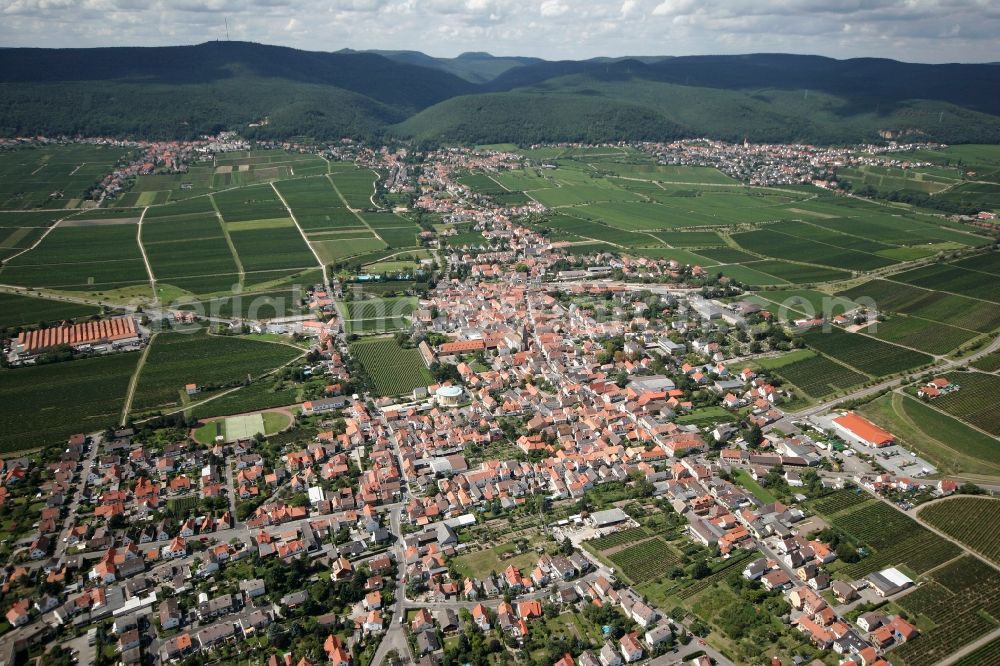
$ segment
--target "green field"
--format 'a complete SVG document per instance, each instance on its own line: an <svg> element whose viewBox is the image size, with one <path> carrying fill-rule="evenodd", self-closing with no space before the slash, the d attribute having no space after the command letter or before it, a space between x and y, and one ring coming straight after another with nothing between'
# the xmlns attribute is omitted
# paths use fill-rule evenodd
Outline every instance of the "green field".
<svg viewBox="0 0 1000 666"><path fill-rule="evenodd" d="M996 539L1000 531L1000 500L993 498L969 497L954 497L922 507L918 514L919 518L959 541L996 564L1000 564L1000 540Z"/></svg>
<svg viewBox="0 0 1000 666"><path fill-rule="evenodd" d="M856 306L852 301L815 290L803 289L770 289L758 292L756 296L769 302L811 316L820 316L828 318L853 310ZM771 306L771 311L776 311Z"/></svg>
<svg viewBox="0 0 1000 666"><path fill-rule="evenodd" d="M117 161L126 153L128 149L81 144L26 147L0 152L0 209L60 208L75 208L79 206L88 189L111 171Z"/></svg>
<svg viewBox="0 0 1000 666"><path fill-rule="evenodd" d="M507 567L512 566L519 570L524 574L530 573L530 568L538 562L539 554L531 550L502 559L500 558L514 552L514 545L511 541L504 544L488 548L475 552L460 555L451 560L450 564L460 574L465 577L480 579L484 578L494 572L501 574Z"/></svg>
<svg viewBox="0 0 1000 666"><path fill-rule="evenodd" d="M199 396L187 397L183 388L190 383L197 384L204 392L241 385L248 377L255 378L299 356L301 352L289 346L225 336L211 336L203 329L195 332L164 332L156 336L140 374L132 407L135 413L179 407L191 400L198 400Z"/></svg>
<svg viewBox="0 0 1000 666"><path fill-rule="evenodd" d="M919 400L901 393L889 393L861 407L857 410L877 424L895 434L904 445L926 458L944 473L1000 476L1000 442L969 427L960 421L936 410Z"/></svg>
<svg viewBox="0 0 1000 666"><path fill-rule="evenodd" d="M1000 351L996 351L982 357L971 363L972 367L985 372L995 372L1000 369Z"/></svg>
<svg viewBox="0 0 1000 666"><path fill-rule="evenodd" d="M832 526L844 532L858 544L868 548L870 553L857 562L837 570L835 576L849 580L856 580L876 571L889 567L904 565L917 574L925 572L959 555L961 551L958 547L938 536L887 503L873 499L866 502L854 503L845 510L838 505L836 515L826 516Z"/></svg>
<svg viewBox="0 0 1000 666"><path fill-rule="evenodd" d="M1000 326L1000 309L994 304L962 296L947 294L902 283L885 280L873 280L837 294L852 300L869 299L871 306L880 311L897 312L983 333L991 331Z"/></svg>
<svg viewBox="0 0 1000 666"><path fill-rule="evenodd" d="M881 321L865 329L864 332L886 341L917 349L928 353L940 355L952 351L978 335L976 332L918 318L899 315L885 321Z"/></svg>
<svg viewBox="0 0 1000 666"><path fill-rule="evenodd" d="M376 337L351 343L349 350L351 355L361 364L369 378L373 389L381 396L394 396L409 393L415 388L432 384L434 380L416 348L406 349L400 347L392 337Z"/></svg>
<svg viewBox="0 0 1000 666"><path fill-rule="evenodd" d="M148 285L148 275L142 260L137 240L137 225L133 223L87 226L60 226L51 231L36 248L11 260L0 268L0 281L28 287L40 287L65 291L103 292L130 286Z"/></svg>
<svg viewBox="0 0 1000 666"><path fill-rule="evenodd" d="M0 399L4 405L0 421L0 451L9 452L51 444L61 444L71 433L99 431L118 423L129 383L139 357L139 353L124 353L79 360L13 369L0 369Z"/></svg>
<svg viewBox="0 0 1000 666"><path fill-rule="evenodd" d="M1000 637L998 637L953 662L953 666L993 666L1000 662Z"/></svg>
<svg viewBox="0 0 1000 666"><path fill-rule="evenodd" d="M868 377L823 355L806 352L799 360L779 365L760 363L761 366L770 369L781 378L799 388L809 397L819 399L866 382Z"/></svg>
<svg viewBox="0 0 1000 666"><path fill-rule="evenodd" d="M7 293L0 293L0 329L11 329L19 327L32 327L42 322L57 322L88 317L99 314L100 310L94 306L36 298Z"/></svg>
<svg viewBox="0 0 1000 666"><path fill-rule="evenodd" d="M653 538L625 548L607 556L610 561L614 564L621 575L634 584L639 584L663 576L674 566L680 563L682 558L682 554L660 538Z"/></svg>
<svg viewBox="0 0 1000 666"><path fill-rule="evenodd" d="M832 326L828 331L815 330L806 333L803 337L807 345L820 352L870 375L878 377L892 374L930 363L934 359L927 355L856 333L849 333Z"/></svg>
<svg viewBox="0 0 1000 666"><path fill-rule="evenodd" d="M955 372L944 374L950 381L961 386L960 390L941 396L933 401L934 406L954 416L995 436L1000 436L1000 411L997 407L997 397L1000 393L1000 376L978 372Z"/></svg>
<svg viewBox="0 0 1000 666"><path fill-rule="evenodd" d="M897 604L919 624L931 627L915 639L892 650L888 655L898 666L931 666L942 662L962 647L987 635L996 629L1000 620L1000 573L976 557L964 556L934 571L918 589L900 598Z"/></svg>
<svg viewBox="0 0 1000 666"><path fill-rule="evenodd" d="M751 492L761 503L768 504L776 502L777 498L752 478L749 472L741 468L733 468L732 473L733 477L739 485Z"/></svg>
<svg viewBox="0 0 1000 666"><path fill-rule="evenodd" d="M293 385L277 384L266 378L206 402L195 404L187 413L196 418L208 418L290 405L301 402L300 391Z"/></svg>
<svg viewBox="0 0 1000 666"><path fill-rule="evenodd" d="M896 274L893 279L929 289L948 292L980 299L1000 304L1000 275L982 270L973 270L950 264L939 263ZM993 253L993 262L1000 263L1000 255Z"/></svg>

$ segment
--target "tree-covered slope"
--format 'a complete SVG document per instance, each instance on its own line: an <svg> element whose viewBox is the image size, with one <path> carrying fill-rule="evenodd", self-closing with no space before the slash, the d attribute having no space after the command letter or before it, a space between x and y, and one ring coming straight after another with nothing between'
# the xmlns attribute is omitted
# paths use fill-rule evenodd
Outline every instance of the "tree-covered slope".
<svg viewBox="0 0 1000 666"><path fill-rule="evenodd" d="M454 58L433 58L417 52L314 52L242 42L213 42L194 46L143 48L53 49L0 49L0 135L69 134L185 138L222 129L236 129L251 136L277 138L304 135L326 140L346 136L380 139L390 135L437 141L594 141L708 136L734 140L834 143L876 140L885 129L904 136L948 142L1000 143L1000 67L989 65L923 65L872 59L837 60L812 56L773 55L624 58L553 62L470 53ZM266 117L270 123L255 129L247 126Z"/></svg>

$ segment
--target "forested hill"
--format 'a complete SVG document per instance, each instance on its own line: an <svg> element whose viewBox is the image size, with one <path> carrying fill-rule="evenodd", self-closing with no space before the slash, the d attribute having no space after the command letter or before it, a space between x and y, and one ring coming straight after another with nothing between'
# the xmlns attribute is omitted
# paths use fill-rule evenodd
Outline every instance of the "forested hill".
<svg viewBox="0 0 1000 666"><path fill-rule="evenodd" d="M447 60L409 51L319 53L244 42L212 42L193 46L141 48L55 49L0 49L0 134L64 133L127 135L154 138L184 138L225 128L273 138L307 135L322 139L354 136L363 138L410 137L428 141L523 142L576 140L665 139L688 136L825 143L877 140L881 131L948 142L1000 142L1000 68L995 65L922 65L875 59L837 60L823 57L768 54L737 56L653 57L554 62L471 53ZM248 125L266 117L270 123L252 130Z"/></svg>

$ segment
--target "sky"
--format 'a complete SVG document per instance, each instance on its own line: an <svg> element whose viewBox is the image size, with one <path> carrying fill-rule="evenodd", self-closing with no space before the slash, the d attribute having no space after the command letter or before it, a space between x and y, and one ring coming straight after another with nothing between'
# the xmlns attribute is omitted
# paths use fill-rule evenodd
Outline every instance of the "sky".
<svg viewBox="0 0 1000 666"><path fill-rule="evenodd" d="M526 55L552 59L581 59L599 56L724 54L767 52L815 54L837 57L884 57L913 62L1000 62L1000 2L994 0L359 0L1 0L0 5L0 46L74 47L193 44L226 37L227 18L230 38L321 51L345 49L416 49L435 56L452 57L466 51L487 51L496 55Z"/></svg>

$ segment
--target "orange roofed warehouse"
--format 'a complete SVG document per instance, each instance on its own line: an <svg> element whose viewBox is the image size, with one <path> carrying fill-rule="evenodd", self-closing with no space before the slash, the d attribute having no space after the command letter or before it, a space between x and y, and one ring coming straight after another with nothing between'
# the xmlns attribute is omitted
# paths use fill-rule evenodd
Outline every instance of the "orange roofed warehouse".
<svg viewBox="0 0 1000 666"><path fill-rule="evenodd" d="M76 348L108 344L118 347L141 342L142 336L132 316L122 316L109 319L21 332L14 341L14 351L18 358L31 357L57 346L68 346Z"/></svg>
<svg viewBox="0 0 1000 666"><path fill-rule="evenodd" d="M877 426L867 419L852 412L848 412L844 415L832 420L838 430L853 440L858 441L870 447L877 448L888 446L895 442L895 436Z"/></svg>

